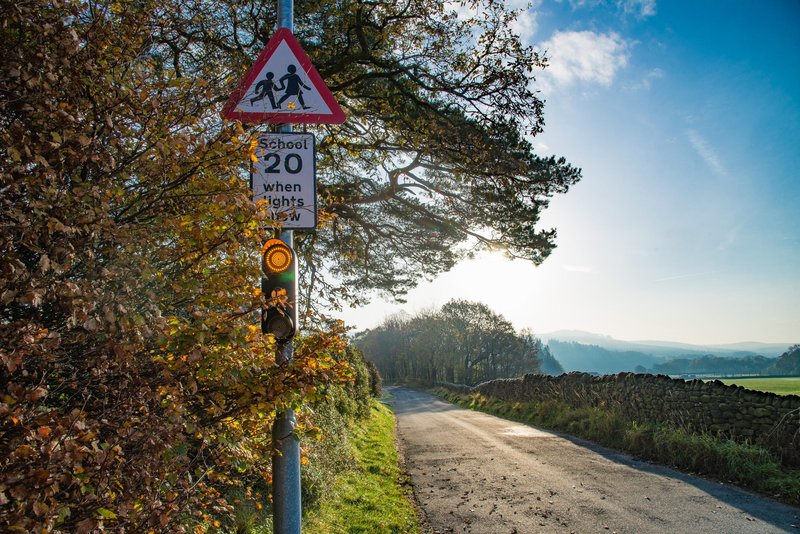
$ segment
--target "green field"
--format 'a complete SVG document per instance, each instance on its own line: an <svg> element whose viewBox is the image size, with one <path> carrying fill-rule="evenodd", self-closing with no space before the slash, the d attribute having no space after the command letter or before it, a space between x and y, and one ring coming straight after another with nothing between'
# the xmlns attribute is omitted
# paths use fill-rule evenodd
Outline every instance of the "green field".
<svg viewBox="0 0 800 534"><path fill-rule="evenodd" d="M749 378L721 379L721 381L727 385L737 385L748 389L760 391L771 392L783 395L800 395L800 377L782 377L778 378Z"/></svg>

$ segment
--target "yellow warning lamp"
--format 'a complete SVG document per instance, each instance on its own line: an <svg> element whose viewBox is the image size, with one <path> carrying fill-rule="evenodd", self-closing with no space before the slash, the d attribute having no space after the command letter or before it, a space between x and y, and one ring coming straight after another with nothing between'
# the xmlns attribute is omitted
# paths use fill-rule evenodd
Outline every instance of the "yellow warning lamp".
<svg viewBox="0 0 800 534"><path fill-rule="evenodd" d="M289 269L292 264L293 253L291 248L285 243L279 239L274 238L268 240L264 245L262 249L263 266L266 273L271 274L281 273Z"/></svg>

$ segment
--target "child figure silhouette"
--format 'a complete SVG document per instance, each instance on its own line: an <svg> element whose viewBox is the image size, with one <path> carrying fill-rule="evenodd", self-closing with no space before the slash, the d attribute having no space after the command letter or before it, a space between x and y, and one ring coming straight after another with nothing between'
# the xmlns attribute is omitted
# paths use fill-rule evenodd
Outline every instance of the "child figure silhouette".
<svg viewBox="0 0 800 534"><path fill-rule="evenodd" d="M303 94L301 87L307 90L312 89L303 83L300 77L296 72L297 68L294 64L287 67L287 74L286 74L280 78L281 86L278 90L285 90L284 94L277 103L277 107L280 108L283 102L293 96L296 96L299 103L302 107L302 109L310 109L305 104L302 94Z"/></svg>
<svg viewBox="0 0 800 534"><path fill-rule="evenodd" d="M258 101L268 98L272 109L276 109L276 105L274 91L282 89L282 87L278 88L274 82L274 73L270 72L267 72L264 80L261 80L256 86L255 91L257 96L250 100L251 105Z"/></svg>

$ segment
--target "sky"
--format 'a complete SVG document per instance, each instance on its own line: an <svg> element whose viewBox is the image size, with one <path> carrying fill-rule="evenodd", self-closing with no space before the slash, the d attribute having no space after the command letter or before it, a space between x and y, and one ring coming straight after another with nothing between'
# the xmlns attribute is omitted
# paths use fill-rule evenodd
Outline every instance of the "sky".
<svg viewBox="0 0 800 534"><path fill-rule="evenodd" d="M403 306L375 297L369 305L341 313L346 324L359 330L376 326L388 315L403 310L411 314L443 305L453 297L484 302L515 325L542 334L559 330L583 330L627 340L661 340L703 344L755 341L778 343L800 343L800 30L800 0L725 1L697 0L539 0L523 12L515 27L525 41L548 53L550 67L538 75L535 85L545 100L545 132L532 139L538 154L563 156L582 170L583 178L569 193L555 197L542 217L541 228L557 228L557 248L540 267L489 252L411 290ZM474 283L489 274L494 282L488 286Z"/></svg>

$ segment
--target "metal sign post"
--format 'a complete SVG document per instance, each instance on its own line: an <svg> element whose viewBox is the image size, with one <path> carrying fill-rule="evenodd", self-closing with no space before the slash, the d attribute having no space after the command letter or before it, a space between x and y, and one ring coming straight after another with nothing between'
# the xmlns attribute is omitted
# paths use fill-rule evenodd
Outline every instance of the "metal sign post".
<svg viewBox="0 0 800 534"><path fill-rule="evenodd" d="M273 492L273 533L278 534L301 534L301 487L300 464L300 442L295 434L296 420L292 409L288 408L277 414L272 430L272 435L275 451L272 460ZM278 28L286 28L293 32L293 0L278 0L277 12ZM286 363L293 358L293 346L291 341L279 345L277 357L279 363ZM283 230L278 237L293 250L293 230ZM291 124L282 124L278 130L282 133L290 133L294 130Z"/></svg>
<svg viewBox="0 0 800 534"><path fill-rule="evenodd" d="M297 331L297 258L294 252L293 229L315 229L317 221L315 142L313 134L293 133L292 123L341 124L345 121L345 114L293 35L293 0L277 0L277 30L222 109L222 118L244 122L281 124L277 133L261 133L251 176L254 202L267 201L270 218L280 224L281 231L277 237L267 241L262 251L264 257L262 289L268 302L262 310L262 333L273 335L278 344L276 362L284 365L293 358L292 338ZM300 444L295 432L296 420L292 408L277 412L272 431L274 450L272 461L273 491L273 531L277 534L301 534Z"/></svg>

